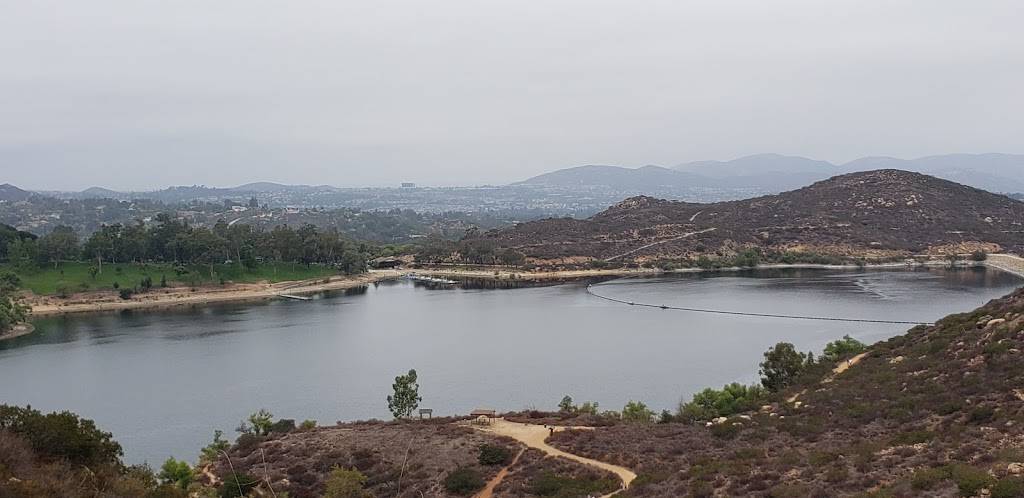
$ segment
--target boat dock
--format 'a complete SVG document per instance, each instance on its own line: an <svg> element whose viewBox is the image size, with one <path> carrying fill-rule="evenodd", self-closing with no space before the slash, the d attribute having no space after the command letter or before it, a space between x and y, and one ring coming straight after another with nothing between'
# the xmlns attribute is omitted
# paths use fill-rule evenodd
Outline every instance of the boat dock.
<svg viewBox="0 0 1024 498"><path fill-rule="evenodd" d="M408 273L402 275L402 279L403 278L419 282L448 285L454 285L459 283L453 280L434 277L429 276L419 275L415 273Z"/></svg>
<svg viewBox="0 0 1024 498"><path fill-rule="evenodd" d="M277 294L279 298L280 297L290 299L303 301L307 301L312 300L312 297L307 296L303 296L288 294Z"/></svg>

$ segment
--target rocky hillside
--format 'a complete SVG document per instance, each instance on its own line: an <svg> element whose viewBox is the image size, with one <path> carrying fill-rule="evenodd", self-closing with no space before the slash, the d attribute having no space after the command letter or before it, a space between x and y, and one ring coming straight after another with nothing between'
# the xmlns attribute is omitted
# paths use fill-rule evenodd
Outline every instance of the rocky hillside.
<svg viewBox="0 0 1024 498"><path fill-rule="evenodd" d="M538 261L572 258L576 261L594 259L628 261L692 258L706 254L730 255L747 248L781 251L811 251L823 254L893 256L924 252L940 253L949 252L1024 250L1024 202L922 174L893 170L879 170L838 176L795 191L746 200L706 204L667 201L646 197L630 198L587 220L553 219L529 222L481 236L502 248L513 248Z"/></svg>
<svg viewBox="0 0 1024 498"><path fill-rule="evenodd" d="M844 372L809 378L779 394L775 402L757 411L709 424L669 423L650 425L618 425L591 430L556 433L552 443L566 451L630 467L640 475L628 493L628 497L737 496L805 497L816 496L973 496L1024 497L1024 372L1024 290L973 311L948 317L931 327L921 327L869 348L865 357Z"/></svg>

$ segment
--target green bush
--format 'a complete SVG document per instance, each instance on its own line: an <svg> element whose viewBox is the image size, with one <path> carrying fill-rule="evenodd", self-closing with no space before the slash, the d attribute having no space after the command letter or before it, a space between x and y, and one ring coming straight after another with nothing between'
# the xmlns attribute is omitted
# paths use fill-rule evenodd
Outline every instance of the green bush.
<svg viewBox="0 0 1024 498"><path fill-rule="evenodd" d="M834 362L849 358L858 355L866 350L866 345L848 335L844 335L842 339L830 342L825 346L824 351L823 358L829 361Z"/></svg>
<svg viewBox="0 0 1024 498"><path fill-rule="evenodd" d="M737 383L725 385L720 391L709 388L695 394L691 402L681 405L679 409L679 416L681 420L693 422L707 420L723 416L729 416L758 409L767 399L768 392L760 386L747 386Z"/></svg>
<svg viewBox="0 0 1024 498"><path fill-rule="evenodd" d="M369 498L373 496L363 488L368 478L356 469L349 470L338 467L335 467L326 480L324 498Z"/></svg>
<svg viewBox="0 0 1024 498"><path fill-rule="evenodd" d="M1003 479L1002 479L992 486L991 491L991 498L1017 498L1024 497L1024 479L1017 477L1008 477Z"/></svg>
<svg viewBox="0 0 1024 498"><path fill-rule="evenodd" d="M780 484L770 489L768 493L768 497L773 498L799 498L812 496L812 493L808 486L803 484Z"/></svg>
<svg viewBox="0 0 1024 498"><path fill-rule="evenodd" d="M621 416L624 421L632 423L651 423L655 414L644 403L637 401L629 401L624 407Z"/></svg>
<svg viewBox="0 0 1024 498"><path fill-rule="evenodd" d="M722 439L732 439L738 435L742 428L740 425L729 422L725 422L725 423L713 425L710 430L713 436Z"/></svg>
<svg viewBox="0 0 1024 498"><path fill-rule="evenodd" d="M577 413L581 414L598 415L599 413L599 406L598 402L591 402L587 401L577 407L576 408Z"/></svg>
<svg viewBox="0 0 1024 498"><path fill-rule="evenodd" d="M295 419L280 419L268 428L269 433L288 433L294 431L296 428Z"/></svg>
<svg viewBox="0 0 1024 498"><path fill-rule="evenodd" d="M460 467L448 473L444 481L445 488L450 492L459 495L469 495L483 488L485 484L481 475L476 471L470 468L464 467Z"/></svg>
<svg viewBox="0 0 1024 498"><path fill-rule="evenodd" d="M181 489L186 489L191 484L194 475L193 470L189 464L185 461L178 461L172 457L166 460L162 466L160 472L157 476L163 484L175 485Z"/></svg>
<svg viewBox="0 0 1024 498"><path fill-rule="evenodd" d="M508 448L498 445L484 444L480 446L480 450L478 460L480 464L489 466L496 465L506 465L512 460L512 453Z"/></svg>
<svg viewBox="0 0 1024 498"><path fill-rule="evenodd" d="M260 409L260 410L250 415L248 421L252 428L252 431L257 435L261 436L269 434L270 431L273 424L273 414L269 411L265 409Z"/></svg>
<svg viewBox="0 0 1024 498"><path fill-rule="evenodd" d="M219 459L221 453L226 451L230 447L230 443L222 437L224 432L215 429L213 441L201 450L200 460L206 462L213 462Z"/></svg>
<svg viewBox="0 0 1024 498"><path fill-rule="evenodd" d="M910 487L916 490L921 491L930 490L944 480L949 478L949 474L943 468L919 468L918 470L914 470L913 475L910 475Z"/></svg>
<svg viewBox="0 0 1024 498"><path fill-rule="evenodd" d="M967 422L979 424L990 422L995 418L995 410L992 406L983 405L974 408L970 411Z"/></svg>
<svg viewBox="0 0 1024 498"><path fill-rule="evenodd" d="M992 484L992 477L985 471L978 468L963 464L956 464L948 466L949 476L956 484L962 496L968 497L975 496L982 489Z"/></svg>
<svg viewBox="0 0 1024 498"><path fill-rule="evenodd" d="M84 419L68 411L44 414L29 407L24 408L0 404L0 430L6 430L18 435L28 441L38 455L46 459L65 460L70 463L90 467L102 465L119 465L122 454L122 448L112 437L110 433L99 431L92 420Z"/></svg>
<svg viewBox="0 0 1024 498"><path fill-rule="evenodd" d="M241 498L247 496L249 492L259 484L261 480L246 474L234 474L225 477L224 482L217 492L223 498Z"/></svg>

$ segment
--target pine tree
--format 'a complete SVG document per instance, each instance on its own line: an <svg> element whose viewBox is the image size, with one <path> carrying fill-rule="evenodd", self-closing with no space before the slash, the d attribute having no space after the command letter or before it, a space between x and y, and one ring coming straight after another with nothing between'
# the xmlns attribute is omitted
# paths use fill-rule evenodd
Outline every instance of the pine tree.
<svg viewBox="0 0 1024 498"><path fill-rule="evenodd" d="M396 376L393 386L394 394L387 397L388 407L395 418L406 418L412 415L412 412L418 407L418 403L423 400L418 393L419 386L417 382L417 373L413 368L405 375Z"/></svg>

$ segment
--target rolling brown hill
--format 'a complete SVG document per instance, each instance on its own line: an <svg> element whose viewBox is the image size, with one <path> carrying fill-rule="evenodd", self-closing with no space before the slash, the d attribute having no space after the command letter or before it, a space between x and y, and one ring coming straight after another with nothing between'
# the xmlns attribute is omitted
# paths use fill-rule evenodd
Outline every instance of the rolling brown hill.
<svg viewBox="0 0 1024 498"><path fill-rule="evenodd" d="M898 170L879 170L838 176L795 191L739 201L704 204L662 200L642 196L630 198L586 220L550 219L520 224L515 227L487 232L479 237L502 248L518 250L534 260L557 260L584 261L593 259L642 262L659 259L683 259L712 254L727 256L746 248L780 251L803 251L843 256L891 257L925 252L937 254L978 250L997 251L1024 251L1024 202L930 176Z"/></svg>

